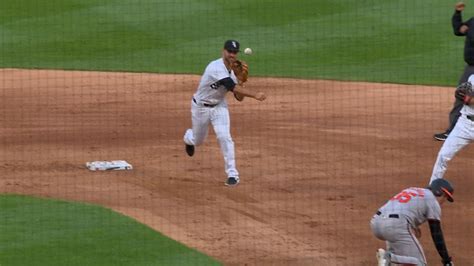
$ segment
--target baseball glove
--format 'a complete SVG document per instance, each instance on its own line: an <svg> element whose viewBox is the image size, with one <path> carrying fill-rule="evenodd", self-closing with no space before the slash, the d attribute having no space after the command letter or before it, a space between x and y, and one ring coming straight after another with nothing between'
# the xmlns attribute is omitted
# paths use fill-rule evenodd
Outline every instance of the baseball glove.
<svg viewBox="0 0 474 266"><path fill-rule="evenodd" d="M232 63L231 67L234 73L238 80L238 85L243 86L244 83L247 82L248 78L248 65L245 61L236 60ZM234 92L234 96L238 101L242 101L246 97L236 92Z"/></svg>
<svg viewBox="0 0 474 266"><path fill-rule="evenodd" d="M246 62L238 60L235 60L232 64L232 66L231 67L234 72L234 73L238 80L238 84L241 85L246 82L247 82L248 78L248 65Z"/></svg>
<svg viewBox="0 0 474 266"><path fill-rule="evenodd" d="M469 103L471 99L474 95L473 94L472 84L469 82L463 82L465 83L461 83L456 89L455 94L455 98L462 101L466 104L470 104Z"/></svg>
<svg viewBox="0 0 474 266"><path fill-rule="evenodd" d="M472 98L474 98L474 90L471 89L471 90L467 92L463 100L464 104L466 105L470 105L471 103Z"/></svg>

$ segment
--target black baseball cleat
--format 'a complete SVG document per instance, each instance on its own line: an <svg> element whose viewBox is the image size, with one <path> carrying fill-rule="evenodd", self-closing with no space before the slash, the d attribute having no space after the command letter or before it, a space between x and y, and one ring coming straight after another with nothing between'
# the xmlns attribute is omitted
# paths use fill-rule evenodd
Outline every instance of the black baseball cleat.
<svg viewBox="0 0 474 266"><path fill-rule="evenodd" d="M238 177L228 177L227 181L225 183L226 186L235 186L239 184L239 182L240 182Z"/></svg>
<svg viewBox="0 0 474 266"><path fill-rule="evenodd" d="M433 138L439 141L445 141L447 139L448 135L448 133L446 132L442 132L444 133L440 133L436 134L432 137L435 137Z"/></svg>
<svg viewBox="0 0 474 266"><path fill-rule="evenodd" d="M194 145L191 145L185 144L186 154L187 152L188 156L193 156L195 151Z"/></svg>

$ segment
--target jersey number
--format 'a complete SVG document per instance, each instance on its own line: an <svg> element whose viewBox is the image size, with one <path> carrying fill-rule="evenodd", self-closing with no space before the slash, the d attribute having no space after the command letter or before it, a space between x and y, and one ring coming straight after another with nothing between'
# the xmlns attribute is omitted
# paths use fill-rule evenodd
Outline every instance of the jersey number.
<svg viewBox="0 0 474 266"><path fill-rule="evenodd" d="M395 200L401 203L406 203L410 201L413 197L418 197L416 196L423 197L424 197L424 194L422 190L405 190L400 193L396 195L391 199L392 201Z"/></svg>

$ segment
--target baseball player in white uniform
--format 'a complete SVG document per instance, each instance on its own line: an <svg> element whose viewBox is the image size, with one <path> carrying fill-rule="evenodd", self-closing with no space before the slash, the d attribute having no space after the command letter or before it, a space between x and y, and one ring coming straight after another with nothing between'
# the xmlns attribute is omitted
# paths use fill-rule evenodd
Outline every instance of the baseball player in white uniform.
<svg viewBox="0 0 474 266"><path fill-rule="evenodd" d="M266 98L265 94L261 92L257 92L247 89L242 86L236 86L238 82L237 78L231 68L231 64L235 61L240 50L240 43L234 40L229 40L225 42L222 52L222 57L209 63L203 74L196 92L193 97L191 102L192 128L185 131L184 140L187 154L192 157L195 151L195 147L203 143L208 134L209 123L212 125L224 157L225 165L225 171L227 175L226 185L233 186L239 184L240 180L235 161L234 143L231 137L230 130L230 120L227 102L225 99L226 94L230 91L262 101Z"/></svg>
<svg viewBox="0 0 474 266"><path fill-rule="evenodd" d="M437 179L443 178L447 168L447 163L462 149L467 145L474 140L474 100L471 100L472 96L466 95L464 99L464 105L460 111L461 115L458 120L454 128L443 144L439 152L435 163L430 181L430 183ZM474 75L471 75L468 79L469 85L474 84Z"/></svg>
<svg viewBox="0 0 474 266"><path fill-rule="evenodd" d="M447 200L453 203L453 188L447 180L443 179L438 179L431 184L429 188L418 188L414 187L408 188L393 197L384 205L378 210L371 220L370 225L373 233L378 239L386 241L387 251L380 249L377 252L378 266L384 266L393 264L412 265L426 265L426 260L424 252L417 238L421 237L420 225L428 221L432 238L444 265L448 266L453 265L452 260L448 253L445 243L441 227L441 205Z"/></svg>

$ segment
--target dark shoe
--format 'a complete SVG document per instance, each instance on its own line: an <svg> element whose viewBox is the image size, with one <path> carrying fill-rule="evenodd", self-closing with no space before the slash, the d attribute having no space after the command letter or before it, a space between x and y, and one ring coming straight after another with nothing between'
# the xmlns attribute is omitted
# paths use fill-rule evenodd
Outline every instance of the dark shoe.
<svg viewBox="0 0 474 266"><path fill-rule="evenodd" d="M185 144L186 146L186 152L189 156L193 156L195 151L194 145L191 145Z"/></svg>
<svg viewBox="0 0 474 266"><path fill-rule="evenodd" d="M237 177L228 177L227 181L225 183L226 186L235 186L239 184L239 178Z"/></svg>
<svg viewBox="0 0 474 266"><path fill-rule="evenodd" d="M440 133L436 134L432 137L435 137L433 138L439 141L445 141L447 139L448 135L448 133L446 132L442 132L444 133Z"/></svg>

